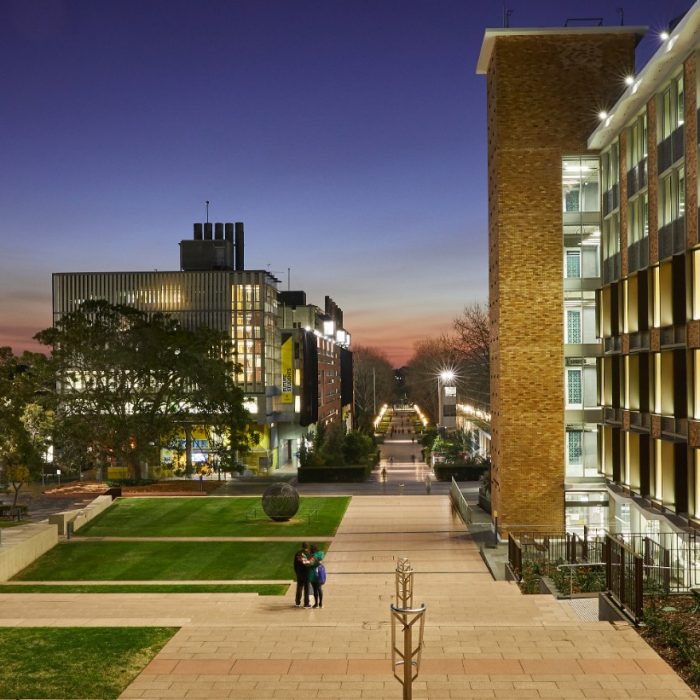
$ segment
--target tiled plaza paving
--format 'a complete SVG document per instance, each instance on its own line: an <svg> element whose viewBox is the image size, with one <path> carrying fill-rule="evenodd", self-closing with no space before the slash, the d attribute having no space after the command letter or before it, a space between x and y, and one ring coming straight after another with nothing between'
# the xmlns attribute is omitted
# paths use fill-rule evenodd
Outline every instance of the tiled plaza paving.
<svg viewBox="0 0 700 700"><path fill-rule="evenodd" d="M100 625L143 624L182 626L180 630L121 697L131 698L401 698L401 688L391 675L389 609L394 589L395 558L407 555L416 570L415 601L428 604L423 665L414 689L414 698L692 698L696 696L628 625L583 621L571 605L559 603L549 596L522 596L514 584L493 581L460 521L453 516L447 496L427 496L360 496L353 499L327 557L328 580L323 610L294 609L292 588L284 598L237 594L155 595L84 595L26 596L27 605L2 609L0 624Z"/></svg>

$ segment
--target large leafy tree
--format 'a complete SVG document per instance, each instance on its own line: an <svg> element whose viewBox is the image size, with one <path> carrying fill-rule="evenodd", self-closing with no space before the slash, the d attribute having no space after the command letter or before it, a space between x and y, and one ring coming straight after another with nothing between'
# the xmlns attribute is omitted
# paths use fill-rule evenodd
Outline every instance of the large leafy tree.
<svg viewBox="0 0 700 700"><path fill-rule="evenodd" d="M100 464L110 460L128 467L134 478L140 478L142 465L158 463L160 447L169 444L184 426L195 424L214 426L216 434L224 437L225 451L230 454L246 449L246 426L250 418L243 406L244 395L234 382L235 366L231 360L226 336L211 328L186 329L170 316L161 312L149 314L125 305L114 305L102 300L91 300L82 304L79 309L60 318L53 327L40 332L35 338L52 348L49 364L56 381L57 420L54 435L57 458L71 467L82 460Z"/></svg>
<svg viewBox="0 0 700 700"><path fill-rule="evenodd" d="M41 470L49 445L53 422L53 413L51 409L46 370L47 360L42 354L26 352L17 357L9 347L0 347L0 467L3 471L2 479L20 484L28 479L31 474L37 475Z"/></svg>
<svg viewBox="0 0 700 700"><path fill-rule="evenodd" d="M372 432L372 420L377 409L383 404L393 400L396 393L395 373L390 362L382 352L372 347L356 346L353 351L355 414L358 429L364 432Z"/></svg>

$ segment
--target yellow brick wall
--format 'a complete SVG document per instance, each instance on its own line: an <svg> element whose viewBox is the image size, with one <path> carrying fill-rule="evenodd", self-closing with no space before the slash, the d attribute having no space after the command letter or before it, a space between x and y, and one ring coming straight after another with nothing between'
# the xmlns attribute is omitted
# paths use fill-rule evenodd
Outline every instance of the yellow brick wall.
<svg viewBox="0 0 700 700"><path fill-rule="evenodd" d="M623 89L616 77L633 65L634 37L627 34L586 34L497 37L487 77L489 182L489 275L491 338L492 480L493 509L497 511L502 534L518 525L545 525L558 531L564 527L565 422L564 411L563 300L563 259L561 169L561 156L586 153L586 140L597 124L597 111L613 104Z"/></svg>

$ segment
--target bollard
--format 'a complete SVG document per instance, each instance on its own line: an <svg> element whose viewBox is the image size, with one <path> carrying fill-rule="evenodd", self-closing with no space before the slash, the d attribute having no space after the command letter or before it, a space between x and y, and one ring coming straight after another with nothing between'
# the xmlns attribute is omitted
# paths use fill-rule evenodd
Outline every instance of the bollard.
<svg viewBox="0 0 700 700"><path fill-rule="evenodd" d="M413 577L414 571L408 559L402 556L397 562L395 583L396 585L396 603L399 608L412 608L413 604Z"/></svg>
<svg viewBox="0 0 700 700"><path fill-rule="evenodd" d="M395 678L402 684L403 692L403 700L412 700L412 684L419 674L423 642L426 605L422 604L417 608L400 608L392 604L390 607L391 611L392 633L392 666ZM403 636L401 649L398 645L397 632L400 625ZM413 629L418 622L418 639L414 648Z"/></svg>

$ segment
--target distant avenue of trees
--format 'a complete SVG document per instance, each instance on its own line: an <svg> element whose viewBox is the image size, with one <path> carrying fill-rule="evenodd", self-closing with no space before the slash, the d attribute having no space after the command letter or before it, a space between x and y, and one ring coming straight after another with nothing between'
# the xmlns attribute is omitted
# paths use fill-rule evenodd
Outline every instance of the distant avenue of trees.
<svg viewBox="0 0 700 700"><path fill-rule="evenodd" d="M453 333L436 338L422 340L416 343L413 356L408 363L405 373L405 389L410 400L416 403L436 422L438 410L438 395L437 382L439 373L444 370L454 371L459 400L487 408L490 402L489 389L489 317L487 305L480 303L473 303L466 306L461 314L453 322Z"/></svg>

